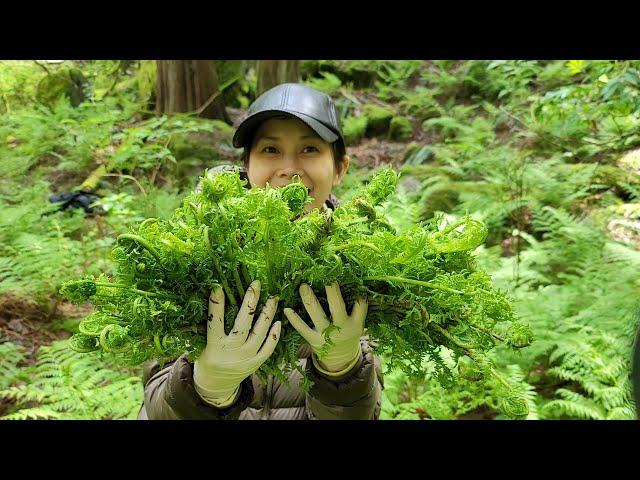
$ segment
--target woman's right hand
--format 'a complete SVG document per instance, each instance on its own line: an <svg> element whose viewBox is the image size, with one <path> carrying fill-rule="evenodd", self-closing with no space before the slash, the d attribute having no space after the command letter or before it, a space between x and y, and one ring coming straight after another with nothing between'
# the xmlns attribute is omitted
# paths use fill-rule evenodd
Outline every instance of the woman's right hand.
<svg viewBox="0 0 640 480"><path fill-rule="evenodd" d="M206 402L219 408L227 407L235 401L240 385L244 379L253 374L272 354L280 337L281 321L276 322L269 328L277 310L278 297L270 297L261 312L260 316L250 332L257 301L260 296L260 282L256 280L249 287L246 292L232 331L226 336L224 329L224 311L225 299L223 289L219 286L215 287L210 294L209 301L207 329L207 345L194 364L194 383L197 392Z"/></svg>

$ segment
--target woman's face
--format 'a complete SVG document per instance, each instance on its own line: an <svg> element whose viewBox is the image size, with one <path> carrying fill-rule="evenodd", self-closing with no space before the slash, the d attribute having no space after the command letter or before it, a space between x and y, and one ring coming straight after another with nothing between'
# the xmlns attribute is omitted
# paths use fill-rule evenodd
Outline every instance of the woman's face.
<svg viewBox="0 0 640 480"><path fill-rule="evenodd" d="M345 154L339 168L335 167L331 144L323 140L309 127L298 119L287 117L276 117L265 121L256 132L250 152L247 173L251 186L264 187L267 183L273 187L282 187L292 182L293 176L297 174L308 189L313 201L305 207L307 212L315 208L322 209L333 187L340 184L348 168L349 158Z"/></svg>

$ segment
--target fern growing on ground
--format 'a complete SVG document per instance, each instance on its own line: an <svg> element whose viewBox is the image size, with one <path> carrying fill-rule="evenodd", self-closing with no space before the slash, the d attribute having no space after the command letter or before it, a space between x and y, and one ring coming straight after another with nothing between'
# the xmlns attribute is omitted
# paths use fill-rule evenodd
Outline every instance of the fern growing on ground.
<svg viewBox="0 0 640 480"><path fill-rule="evenodd" d="M21 369L18 365L25 359L24 348L19 345L9 342L4 343L0 343L0 391L10 386L14 381L23 377Z"/></svg>
<svg viewBox="0 0 640 480"><path fill-rule="evenodd" d="M41 347L38 359L35 365L26 369L29 379L26 384L6 388L0 392L0 399L10 400L15 403L13 411L0 418L6 420L29 419L135 419L141 406L143 395L141 378L132 370L120 368L111 362L107 361L98 354L78 354L69 348L66 340Z"/></svg>

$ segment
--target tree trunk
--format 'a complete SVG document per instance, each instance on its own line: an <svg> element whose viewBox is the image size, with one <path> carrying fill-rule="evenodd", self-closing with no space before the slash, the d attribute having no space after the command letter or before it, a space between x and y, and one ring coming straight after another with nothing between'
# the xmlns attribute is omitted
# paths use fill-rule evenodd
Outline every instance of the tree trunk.
<svg viewBox="0 0 640 480"><path fill-rule="evenodd" d="M231 123L226 111L222 95L219 91L218 80L214 61L206 60L157 60L156 114L188 112L198 112L199 116L206 118L223 120L227 123Z"/></svg>
<svg viewBox="0 0 640 480"><path fill-rule="evenodd" d="M295 83L299 81L299 60L258 60L256 68L258 81L257 90L257 96L277 85L284 83Z"/></svg>

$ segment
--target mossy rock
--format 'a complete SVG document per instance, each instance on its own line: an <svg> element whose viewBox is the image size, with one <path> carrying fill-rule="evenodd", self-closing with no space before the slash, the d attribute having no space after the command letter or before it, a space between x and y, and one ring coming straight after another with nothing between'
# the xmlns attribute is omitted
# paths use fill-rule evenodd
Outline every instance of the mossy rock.
<svg viewBox="0 0 640 480"><path fill-rule="evenodd" d="M51 107L57 103L60 98L67 97L73 107L76 107L85 100L85 89L88 84L86 79L80 70L75 68L63 68L58 71L51 73L44 77L38 84L36 94L36 99L38 102Z"/></svg>
<svg viewBox="0 0 640 480"><path fill-rule="evenodd" d="M363 112L367 119L366 135L369 136L383 135L387 133L389 129L391 121L394 115L393 111L387 108L374 104L368 104L364 106Z"/></svg>
<svg viewBox="0 0 640 480"><path fill-rule="evenodd" d="M409 120L405 117L400 116L396 116L391 119L388 135L390 140L397 141L407 141L411 139L413 135L413 131L412 126Z"/></svg>
<svg viewBox="0 0 640 480"><path fill-rule="evenodd" d="M368 121L367 117L363 115L356 117L352 116L345 119L342 126L343 133L346 145L353 145L358 143L365 135L367 129Z"/></svg>
<svg viewBox="0 0 640 480"><path fill-rule="evenodd" d="M206 163L220 157L219 152L218 143L215 134L197 133L184 133L182 134L173 134L168 147L171 151L178 162L185 161L188 159L195 159L200 160Z"/></svg>
<svg viewBox="0 0 640 480"><path fill-rule="evenodd" d="M459 198L460 190L455 182L442 182L428 188L423 197L423 204L419 215L421 220L427 220L433 217L437 211L448 213L459 203Z"/></svg>

